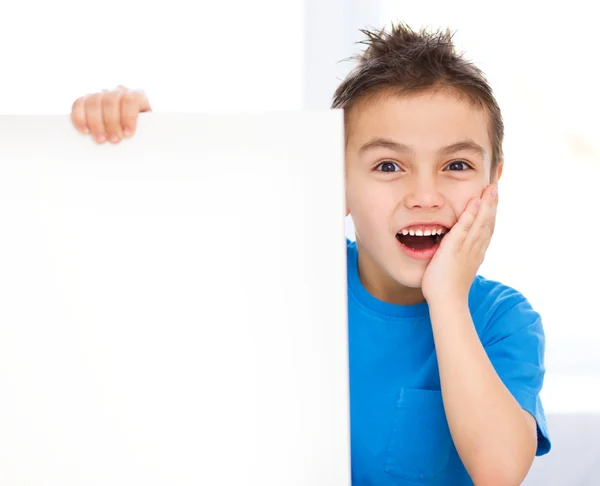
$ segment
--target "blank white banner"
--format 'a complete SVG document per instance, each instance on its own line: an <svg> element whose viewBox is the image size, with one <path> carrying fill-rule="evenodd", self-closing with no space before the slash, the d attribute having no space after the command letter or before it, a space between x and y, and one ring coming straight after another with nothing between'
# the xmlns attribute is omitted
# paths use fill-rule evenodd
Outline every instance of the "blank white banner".
<svg viewBox="0 0 600 486"><path fill-rule="evenodd" d="M346 260L344 228L343 127L341 111L297 113L171 115L151 113L140 115L138 135L118 145L98 145L75 132L67 116L0 116L0 484L4 486L182 485L341 486L350 484L347 354Z"/></svg>

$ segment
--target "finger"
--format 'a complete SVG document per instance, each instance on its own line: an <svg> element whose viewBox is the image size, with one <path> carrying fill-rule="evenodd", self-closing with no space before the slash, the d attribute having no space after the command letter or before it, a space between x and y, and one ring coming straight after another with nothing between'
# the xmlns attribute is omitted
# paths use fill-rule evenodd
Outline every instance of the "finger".
<svg viewBox="0 0 600 486"><path fill-rule="evenodd" d="M475 222L478 214L479 214L482 202L481 198L476 198L471 200L463 212L457 223L462 234L466 237L470 233Z"/></svg>
<svg viewBox="0 0 600 486"><path fill-rule="evenodd" d="M122 90L117 89L115 90L106 92L102 98L102 115L107 135L107 139L114 143L120 141L123 137L121 122L121 98L123 94Z"/></svg>
<svg viewBox="0 0 600 486"><path fill-rule="evenodd" d="M443 241L450 240L446 245L450 242L457 248L462 247L473 226L477 214L479 210L481 199L479 198L471 199L462 213L458 220L451 229L449 233L444 237Z"/></svg>
<svg viewBox="0 0 600 486"><path fill-rule="evenodd" d="M102 93L96 93L86 97L85 102L85 113L87 125L90 131L90 132L98 143L103 143L106 139L106 135L102 112Z"/></svg>
<svg viewBox="0 0 600 486"><path fill-rule="evenodd" d="M473 228L465 242L466 247L473 251L479 252L482 250L485 252L490 243L495 227L497 208L497 186L491 185L487 187L482 196L482 200L480 209L473 223Z"/></svg>
<svg viewBox="0 0 600 486"><path fill-rule="evenodd" d="M89 133L89 129L87 125L85 110L85 97L80 97L73 103L71 113L71 119L74 126L80 133L87 134Z"/></svg>

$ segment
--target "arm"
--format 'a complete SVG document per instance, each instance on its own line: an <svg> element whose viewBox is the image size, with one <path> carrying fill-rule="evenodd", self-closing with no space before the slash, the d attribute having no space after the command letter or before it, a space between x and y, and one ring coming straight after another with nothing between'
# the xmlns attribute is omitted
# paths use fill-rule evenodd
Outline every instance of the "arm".
<svg viewBox="0 0 600 486"><path fill-rule="evenodd" d="M480 340L471 317L467 302L436 301L430 307L430 311L439 368L443 400L449 426L456 448L475 485L488 486L494 485L509 486L521 484L528 472L535 456L537 445L536 421L528 412L524 411L497 374Z"/></svg>
<svg viewBox="0 0 600 486"><path fill-rule="evenodd" d="M519 293L510 288L491 285L481 288L483 301L476 311L477 329L469 307L469 300L476 273L483 260L493 232L498 198L493 183L483 192L482 197L471 201L440 245L423 276L422 289L429 306L440 377L442 395L449 427L458 453L476 486L509 486L521 484L529 469L536 453L541 454L549 450L544 414L539 396L545 371L543 360L545 339L540 317ZM478 327L484 336L480 341Z"/></svg>

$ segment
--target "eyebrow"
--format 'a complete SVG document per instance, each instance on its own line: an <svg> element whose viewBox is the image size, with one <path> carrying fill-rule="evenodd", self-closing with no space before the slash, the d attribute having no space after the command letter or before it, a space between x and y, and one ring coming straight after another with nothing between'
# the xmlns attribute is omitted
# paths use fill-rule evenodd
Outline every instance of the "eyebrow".
<svg viewBox="0 0 600 486"><path fill-rule="evenodd" d="M390 139L377 137L364 144L359 150L360 154L376 148L384 148L389 149L401 154L414 155L415 152L413 148L407 145ZM465 151L472 152L484 159L486 155L485 149L473 141L471 140L465 140L442 148L437 152L444 157L458 152Z"/></svg>
<svg viewBox="0 0 600 486"><path fill-rule="evenodd" d="M466 151L474 153L484 159L486 155L485 149L473 141L471 140L465 140L445 147L439 151L440 155L448 156L458 152Z"/></svg>
<svg viewBox="0 0 600 486"><path fill-rule="evenodd" d="M396 152L401 153L414 154L414 150L410 146L394 141L390 139L377 137L372 139L364 144L359 150L359 153L363 153L377 148L384 148L392 150Z"/></svg>

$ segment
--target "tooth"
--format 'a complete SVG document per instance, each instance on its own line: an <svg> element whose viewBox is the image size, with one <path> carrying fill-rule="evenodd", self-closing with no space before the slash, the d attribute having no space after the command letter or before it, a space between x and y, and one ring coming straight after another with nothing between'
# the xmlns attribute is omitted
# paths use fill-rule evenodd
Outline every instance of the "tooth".
<svg viewBox="0 0 600 486"><path fill-rule="evenodd" d="M408 235L409 233L410 232L406 229L403 229L405 230L402 230L402 235Z"/></svg>
<svg viewBox="0 0 600 486"><path fill-rule="evenodd" d="M412 229L409 230L409 235L414 236L415 236L415 231Z"/></svg>
<svg viewBox="0 0 600 486"><path fill-rule="evenodd" d="M426 236L432 236L430 235L435 234L435 230L430 230L428 229L424 231L423 235Z"/></svg>
<svg viewBox="0 0 600 486"><path fill-rule="evenodd" d="M416 236L423 236L423 231L419 229L419 230L416 231Z"/></svg>

